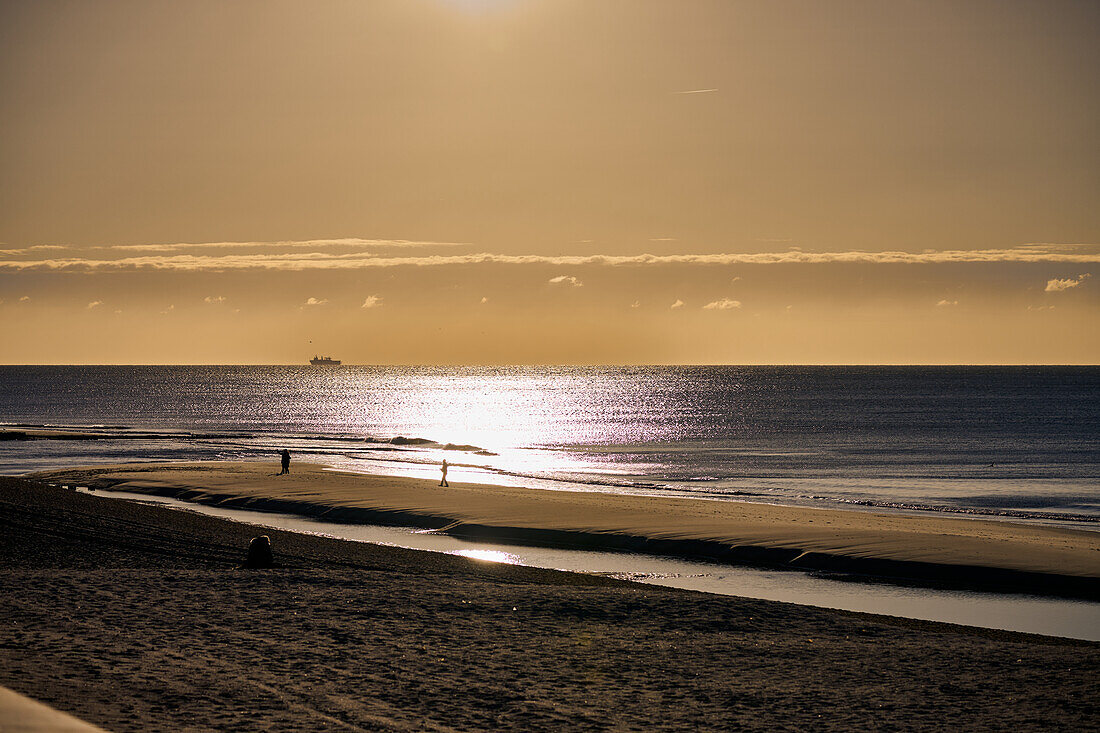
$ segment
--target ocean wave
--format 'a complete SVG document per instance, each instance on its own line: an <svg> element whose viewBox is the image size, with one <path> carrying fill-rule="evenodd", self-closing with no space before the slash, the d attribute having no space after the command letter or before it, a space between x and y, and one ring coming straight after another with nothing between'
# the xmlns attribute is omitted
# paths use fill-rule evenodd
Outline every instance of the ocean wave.
<svg viewBox="0 0 1100 733"><path fill-rule="evenodd" d="M24 423L0 423L0 431L37 430L63 434L69 439L77 439L158 440L244 441L253 440L269 440L281 443L292 442L298 445L297 451L308 452L300 443L312 442L324 445L341 444L367 444L374 450L386 450L384 446L433 448L439 450L471 453L483 456L494 456L499 455L481 446L469 444L443 443L430 438L397 436L385 437L307 433L290 433L275 431L253 430L244 432L232 431L154 430L138 429L117 425L72 425L45 423L40 424ZM49 438L55 436L43 435L36 438ZM309 452L323 452L318 449Z"/></svg>
<svg viewBox="0 0 1100 733"><path fill-rule="evenodd" d="M939 504L862 499L852 499L808 494L805 498L818 501L896 510L997 517L1034 520L1047 520L1088 523L1100 523L1100 516L1080 513L1066 512L1024 510L1018 509L966 506Z"/></svg>
<svg viewBox="0 0 1100 733"><path fill-rule="evenodd" d="M836 476L820 470L812 475L817 486L799 482L811 475L790 477L787 485L779 487L755 486L752 478L727 476L705 463L683 477L661 475L692 466L611 462L595 466L590 459L571 471L567 460L556 458L569 449L516 448L500 460L477 461L474 456L491 459L498 454L474 444L441 442L425 436L322 434L313 431L148 429L102 424L73 425L20 422L0 423L0 431L31 433L36 430L65 434L65 439L77 442L68 450L75 465L81 461L190 460L246 460L269 456L284 445L297 455L342 461L383 463L391 461L395 472L398 464L435 464L444 450L458 454L453 465L519 481L542 484L546 489L585 490L736 501L756 501L917 512L997 519L1076 523L1091 529L1100 523L1100 509L1093 511L1091 495L1062 491L1044 497L1021 495L977 495L960 490L957 504L938 501L942 495L926 494L930 501L892 499L888 493L880 498L868 498L869 488L856 498L848 497L855 475L844 477L848 485L832 494L827 483ZM57 448L35 447L21 441L6 446L5 473L25 472L34 461L58 461ZM513 459L520 454L555 456L554 460L535 461L546 470L522 470ZM575 453L593 459L591 449ZM899 472L897 479L914 478ZM1072 511L1079 503L1084 511ZM880 474L869 480L882 480Z"/></svg>
<svg viewBox="0 0 1100 733"><path fill-rule="evenodd" d="M425 438L419 438L417 437L409 438L402 436L397 436L386 440L382 440L367 438L363 442L382 442L389 443L393 445L423 445L436 444L436 441Z"/></svg>

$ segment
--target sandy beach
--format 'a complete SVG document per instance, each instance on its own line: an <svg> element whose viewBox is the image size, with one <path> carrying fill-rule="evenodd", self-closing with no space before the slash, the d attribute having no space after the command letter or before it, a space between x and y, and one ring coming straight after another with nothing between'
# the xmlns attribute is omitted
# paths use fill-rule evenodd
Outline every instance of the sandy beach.
<svg viewBox="0 0 1100 733"><path fill-rule="evenodd" d="M620 549L757 564L853 572L957 586L1100 598L1100 533L984 520L804 508L755 503L615 495L606 493L553 491L453 482L449 489L425 479L344 473L309 464L296 464L291 475L280 475L271 464L206 462L185 464L133 464L41 473L39 477L50 482L170 496L194 502L293 513L338 521L438 528L463 537L520 543Z"/></svg>
<svg viewBox="0 0 1100 733"><path fill-rule="evenodd" d="M0 10L0 732L633 731L1100 731L1100 135L1100 0L826 2L477 0L8 2Z"/></svg>
<svg viewBox="0 0 1100 733"><path fill-rule="evenodd" d="M0 479L0 554L5 592L0 595L0 683L108 730L436 730L929 729L1086 729L1100 721L1100 645L656 588L590 576L473 561L462 558L269 530L279 568L249 571L240 567L253 527L204 516L95 496L17 479Z"/></svg>

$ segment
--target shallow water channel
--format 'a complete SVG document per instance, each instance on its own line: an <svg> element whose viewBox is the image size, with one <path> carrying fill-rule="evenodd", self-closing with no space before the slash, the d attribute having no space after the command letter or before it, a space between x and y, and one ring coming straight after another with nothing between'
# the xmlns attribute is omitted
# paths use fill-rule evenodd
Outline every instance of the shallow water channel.
<svg viewBox="0 0 1100 733"><path fill-rule="evenodd" d="M473 542L428 530L327 522L297 515L217 507L137 493L99 490L101 496L158 504L260 526L366 542L465 556L473 559L596 574L653 584L718 594L788 602L798 604L1072 638L1100 641L1100 603L1027 595L931 589L867 580L852 576L790 570L763 569L624 552L605 552Z"/></svg>

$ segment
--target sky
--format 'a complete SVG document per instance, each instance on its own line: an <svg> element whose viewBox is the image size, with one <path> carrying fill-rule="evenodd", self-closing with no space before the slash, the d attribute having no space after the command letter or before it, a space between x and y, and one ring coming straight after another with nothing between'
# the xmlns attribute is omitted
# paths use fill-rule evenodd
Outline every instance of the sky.
<svg viewBox="0 0 1100 733"><path fill-rule="evenodd" d="M813 364L1100 363L1100 4L1094 1L782 0L192 0L0 1L0 363L303 363L316 353L360 364Z"/></svg>

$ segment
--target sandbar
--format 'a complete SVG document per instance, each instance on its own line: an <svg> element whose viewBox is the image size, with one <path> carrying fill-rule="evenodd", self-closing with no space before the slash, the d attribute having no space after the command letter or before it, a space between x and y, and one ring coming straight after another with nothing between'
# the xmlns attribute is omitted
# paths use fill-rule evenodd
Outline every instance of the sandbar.
<svg viewBox="0 0 1100 733"><path fill-rule="evenodd" d="M36 477L51 482L161 495L210 504L293 513L336 521L434 528L461 536L507 542L626 550L715 559L724 561L856 573L975 588L1100 598L1100 532L1001 521L808 508L757 503L530 489L453 481L448 489L426 479L340 472L309 464L295 464L291 474L280 476L274 464L257 462L198 462L104 466L41 473Z"/></svg>

